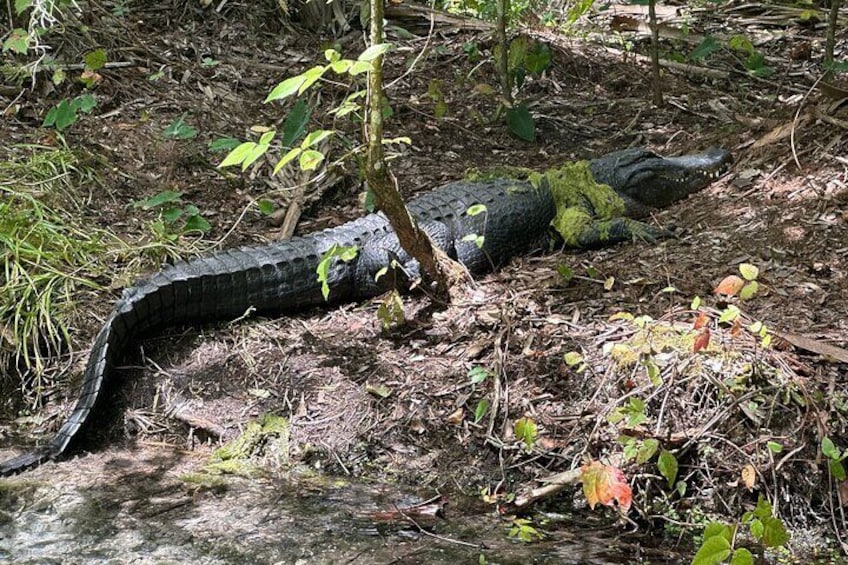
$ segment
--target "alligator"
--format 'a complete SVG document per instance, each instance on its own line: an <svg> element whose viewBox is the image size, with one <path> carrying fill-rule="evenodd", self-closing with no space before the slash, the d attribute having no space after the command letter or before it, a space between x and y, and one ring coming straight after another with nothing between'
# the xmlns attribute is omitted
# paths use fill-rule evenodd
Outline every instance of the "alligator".
<svg viewBox="0 0 848 565"><path fill-rule="evenodd" d="M333 228L262 246L235 248L169 266L125 290L93 342L76 407L51 441L0 464L0 477L15 474L62 456L93 422L105 396L104 385L130 341L163 327L239 318L247 312L277 315L331 302L355 301L379 295L389 289L407 290L419 275L418 263L403 251L384 214L375 213ZM558 245L585 248L642 238L650 241L670 236L674 233L637 220L705 187L726 170L731 158L727 151L713 148L701 154L664 158L647 149L629 149L542 173L520 173L450 183L409 201L408 208L424 231L451 257L476 274L491 271L517 255ZM324 257L340 248L357 248L353 259L331 258L324 287L315 272Z"/></svg>

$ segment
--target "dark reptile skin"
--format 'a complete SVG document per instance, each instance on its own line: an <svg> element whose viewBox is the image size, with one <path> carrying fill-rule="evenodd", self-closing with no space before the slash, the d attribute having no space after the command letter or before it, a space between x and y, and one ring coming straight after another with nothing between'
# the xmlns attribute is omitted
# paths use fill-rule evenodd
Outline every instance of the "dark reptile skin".
<svg viewBox="0 0 848 565"><path fill-rule="evenodd" d="M329 275L330 303L367 298L385 289L372 283L374 274L397 257L408 271L417 271L415 263L403 252L383 215L372 214L341 226L265 246L233 249L170 266L126 290L96 338L83 377L83 384L74 410L54 438L45 445L0 464L0 477L18 473L62 454L85 426L90 425L102 396L103 385L128 343L139 335L168 326L238 318L251 309L260 314L290 312L325 303L315 270L323 254L334 244L361 247L356 259L348 263L336 261ZM454 182L409 201L409 209L427 231L437 237L448 254L460 260L473 273L483 273L497 267L513 257L539 247L547 241L550 222L555 215L555 205L548 189L534 189L521 181L499 180L483 182ZM643 196L658 188L676 200L709 184L709 175L730 159L726 151L665 160L647 151L635 149L611 154L590 162L594 174L642 209L652 205ZM466 235L483 235L485 244L480 249L474 241L461 241ZM466 211L475 204L485 204L486 211L472 217Z"/></svg>
<svg viewBox="0 0 848 565"><path fill-rule="evenodd" d="M360 247L360 254L353 263L335 262L329 277L329 302L341 302L365 298L379 291L356 279L355 261L368 260L371 255L379 257L379 250L370 247L367 241L385 236L384 241L393 246L396 241L383 214L372 214L335 228L269 245L226 250L209 256L169 266L125 291L96 338L84 373L82 387L74 410L54 438L46 445L0 464L0 477L15 474L63 453L72 441L91 420L101 396L104 380L113 374L112 368L127 345L136 336L169 326L241 317L250 309L260 314L292 312L325 303L315 270L323 254L334 244ZM420 222L439 222L447 226L454 239L453 253L474 273L489 271L519 253L526 252L544 240L555 209L548 191L535 191L529 185L510 181L488 183L453 183L409 201L409 209ZM472 233L483 235L485 243L481 250L472 242L459 242L462 236ZM487 206L487 212L473 217L466 215L469 206L481 203ZM516 222L524 226L515 231Z"/></svg>

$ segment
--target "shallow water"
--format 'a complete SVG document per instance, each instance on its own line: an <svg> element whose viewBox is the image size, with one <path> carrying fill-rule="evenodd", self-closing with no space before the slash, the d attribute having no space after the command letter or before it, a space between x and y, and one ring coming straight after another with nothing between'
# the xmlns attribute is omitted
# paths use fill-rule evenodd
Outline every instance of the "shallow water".
<svg viewBox="0 0 848 565"><path fill-rule="evenodd" d="M378 512L392 513L423 500L416 493L383 484L375 485L323 478L273 479L227 479L225 487L198 489L196 484L184 481L176 471L153 460L140 463L132 457L103 457L80 464L80 460L48 465L28 475L0 481L0 562L20 564L124 564L195 563L199 564L426 563L479 563L483 554L486 563L536 563L581 564L674 562L655 550L648 553L617 538L614 528L599 535L597 529L572 525L544 526L547 536L543 542L523 543L508 537L509 523L474 499L450 498L444 518L420 516L390 522Z"/></svg>

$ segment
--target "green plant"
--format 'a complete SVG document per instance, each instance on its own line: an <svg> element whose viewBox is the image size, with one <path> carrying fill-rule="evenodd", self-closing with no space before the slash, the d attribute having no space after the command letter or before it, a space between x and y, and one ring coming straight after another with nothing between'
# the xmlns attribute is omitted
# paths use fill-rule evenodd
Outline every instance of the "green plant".
<svg viewBox="0 0 848 565"><path fill-rule="evenodd" d="M783 547L789 540L789 536L782 521L774 516L770 502L761 496L758 500L756 508L752 511L745 512L740 523L731 525L715 522L710 523L705 527L702 544L692 561L692 565L717 565L728 562L732 565L753 565L755 562L753 553L745 547L739 547L737 536L740 525L747 525L752 539L756 542L759 552L763 553L765 549Z"/></svg>
<svg viewBox="0 0 848 565"><path fill-rule="evenodd" d="M75 98L72 100L64 99L47 113L43 123L43 127L54 127L61 132L78 121L78 112L86 113L90 113L96 105L96 101L92 95L88 94L84 94Z"/></svg>
<svg viewBox="0 0 848 565"><path fill-rule="evenodd" d="M828 469L833 478L839 481L846 481L846 472L842 462L848 458L848 450L840 450L829 437L823 437L821 441L821 451L823 455L828 458Z"/></svg>
<svg viewBox="0 0 848 565"><path fill-rule="evenodd" d="M137 201L132 204L134 208L146 210L158 210L159 218L152 224L155 234L165 240L171 242L176 241L181 235L193 232L199 232L204 233L211 229L211 225L201 214L199 210L195 205L188 203L183 203L182 198L183 193L169 190L164 190L145 200Z"/></svg>

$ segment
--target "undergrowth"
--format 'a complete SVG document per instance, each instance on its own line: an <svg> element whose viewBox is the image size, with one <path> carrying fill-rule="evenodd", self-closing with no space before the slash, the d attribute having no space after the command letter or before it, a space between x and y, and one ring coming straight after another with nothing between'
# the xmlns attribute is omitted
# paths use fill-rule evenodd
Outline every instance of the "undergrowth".
<svg viewBox="0 0 848 565"><path fill-rule="evenodd" d="M26 159L13 158L0 163L0 265L3 275L0 285L0 360L5 368L14 363L24 377L21 385L33 395L32 403L39 403L44 389L43 379L47 358L55 356L69 339L69 329L77 314L73 296L82 288L100 289L97 278L109 268L103 261L105 233L87 228L74 221L64 208L79 206L80 200L75 193L74 184L87 176L72 153L65 149L32 148Z"/></svg>

